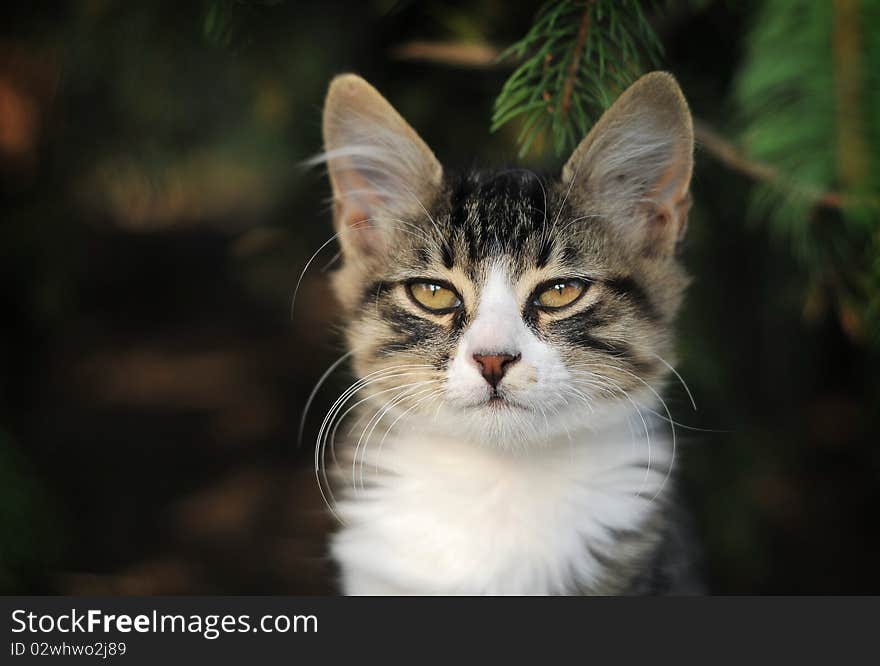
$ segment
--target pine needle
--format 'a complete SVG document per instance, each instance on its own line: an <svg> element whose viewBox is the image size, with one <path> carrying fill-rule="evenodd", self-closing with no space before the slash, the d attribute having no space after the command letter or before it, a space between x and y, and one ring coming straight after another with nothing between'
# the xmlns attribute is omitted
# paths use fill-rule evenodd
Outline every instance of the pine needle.
<svg viewBox="0 0 880 666"><path fill-rule="evenodd" d="M507 81L495 102L491 128L493 132L512 121L518 121L521 127L518 137L520 158L526 155L538 137L544 134L558 156L573 149L578 141L584 137L599 115L619 93L643 71L643 61L656 66L662 48L645 15L641 3L631 0L551 0L542 6L532 27L524 37L501 54L500 59L514 58L522 61Z"/></svg>

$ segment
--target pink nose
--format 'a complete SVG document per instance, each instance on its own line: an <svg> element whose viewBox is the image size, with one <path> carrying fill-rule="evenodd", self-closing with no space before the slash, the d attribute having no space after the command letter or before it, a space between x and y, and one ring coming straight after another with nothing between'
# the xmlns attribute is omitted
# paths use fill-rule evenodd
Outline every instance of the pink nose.
<svg viewBox="0 0 880 666"><path fill-rule="evenodd" d="M473 358L480 367L482 375L489 384L495 389L498 384L506 373L508 368L515 363L521 358L521 354L514 355L503 353L501 354L473 354Z"/></svg>

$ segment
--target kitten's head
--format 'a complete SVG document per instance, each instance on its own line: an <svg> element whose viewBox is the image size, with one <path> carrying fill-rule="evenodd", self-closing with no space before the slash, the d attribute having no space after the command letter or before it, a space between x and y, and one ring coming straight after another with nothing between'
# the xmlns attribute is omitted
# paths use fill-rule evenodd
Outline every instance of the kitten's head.
<svg viewBox="0 0 880 666"><path fill-rule="evenodd" d="M334 288L343 307L355 371L374 398L375 405L423 427L514 447L599 423L608 410L657 387L669 369L672 326L687 280L675 256L686 226L693 147L692 123L687 105L673 77L663 72L645 75L622 94L573 153L557 180L521 170L458 174L446 173L426 144L375 89L356 75L338 76L331 84L324 109L325 156L333 189L335 222L344 262L334 277Z"/></svg>

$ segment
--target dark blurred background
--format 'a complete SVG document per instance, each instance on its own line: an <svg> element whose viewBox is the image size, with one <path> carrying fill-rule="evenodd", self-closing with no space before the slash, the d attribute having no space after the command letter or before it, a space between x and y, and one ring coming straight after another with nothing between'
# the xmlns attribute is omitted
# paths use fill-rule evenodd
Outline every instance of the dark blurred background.
<svg viewBox="0 0 880 666"><path fill-rule="evenodd" d="M130 2L83 1L7 3L0 12L0 556L0 591L24 593L326 593L334 590L323 542L329 528L310 467L315 426L348 377L340 371L318 395L301 448L296 437L303 405L323 370L342 353L325 267L337 250L327 247L305 275L291 319L291 298L304 265L331 233L324 176L299 164L320 149L320 107L333 74L354 70L370 80L398 107L446 164L516 164L515 127L489 134L490 108L510 68L419 58L412 41L448 40L503 47L526 33L537 6L526 2ZM697 517L712 592L722 593L880 592L880 465L877 355L839 309L826 306L790 247L744 211L752 183L698 148L693 208L685 260L695 278L680 324L680 369L698 403L695 413L682 389L671 384L668 399L678 421L711 431L683 430L683 490ZM730 90L756 6L748 2L684 2L657 13L655 27L666 49L662 64L679 78L696 117L723 130L731 126ZM563 161L537 150L524 164L557 169Z"/></svg>

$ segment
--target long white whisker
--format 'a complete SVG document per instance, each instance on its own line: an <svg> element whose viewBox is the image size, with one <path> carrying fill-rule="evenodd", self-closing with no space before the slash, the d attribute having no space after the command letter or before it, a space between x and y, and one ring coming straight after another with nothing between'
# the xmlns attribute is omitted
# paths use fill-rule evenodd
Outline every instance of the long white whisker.
<svg viewBox="0 0 880 666"><path fill-rule="evenodd" d="M721 429L705 428L689 425L676 420L671 420L665 415L645 405L640 407L653 416L666 422L671 423L680 428L696 432L711 433L729 433L734 431L727 429ZM601 389L600 385L594 381L578 379L578 383L589 386L593 388ZM591 378L596 377L595 373L575 370L571 370L572 374L579 375L583 374Z"/></svg>
<svg viewBox="0 0 880 666"><path fill-rule="evenodd" d="M321 460L323 464L328 438L328 433L334 464L337 462L333 445L338 427L347 415L360 404L369 400L369 396L359 401L343 413L341 417L338 415L347 402L358 392L378 382L409 376L415 376L422 373L418 370L400 372L401 366L396 366L393 373L386 373L372 377L368 375L351 386L337 400L327 415L318 436L318 446L322 447ZM373 395L384 393L400 387L392 387Z"/></svg>
<svg viewBox="0 0 880 666"><path fill-rule="evenodd" d="M366 434L360 459L360 487L364 489L364 468L366 460L367 448L374 432L379 423L389 411L393 409L399 404L405 401L416 397L427 391L429 392L435 390L432 386L445 380L440 379L421 381L421 387L428 385L427 389L416 386L410 390L398 395L389 402L378 417L369 428L369 433L366 432L366 427L361 435L362 439ZM386 437L390 429L390 427L385 433ZM395 424L400 417L394 421ZM358 457L355 457L355 463Z"/></svg>
<svg viewBox="0 0 880 666"><path fill-rule="evenodd" d="M362 444L366 447L366 443L377 425L388 411L395 405L397 401L404 399L409 395L411 391L416 390L428 384L434 384L440 380L424 380L399 386L394 389L400 391L381 407L380 407L367 424L360 436L355 447L352 464L352 487L357 493L357 470L358 453ZM380 392L374 395L379 395Z"/></svg>
<svg viewBox="0 0 880 666"><path fill-rule="evenodd" d="M339 416L334 418L335 422L330 430L329 438L325 438L324 445L325 449L328 448L328 441L332 460L335 468L339 468L335 451L335 442L338 429L350 413L366 402L379 395L401 388L400 386L396 386L375 393L367 396L359 400L346 409L346 411ZM402 372L391 375L384 375L369 383L372 384L391 379L398 379L402 377L417 376L424 374L420 371L411 371L409 372ZM363 416L351 426L348 432L349 436L363 422ZM359 390L365 389L368 385L362 385Z"/></svg>
<svg viewBox="0 0 880 666"><path fill-rule="evenodd" d="M322 498L330 511L340 522L344 522L334 509L335 501L329 482L326 476L326 470L323 466L323 447L321 443L326 429L341 405L345 404L349 397L368 384L374 379L383 378L387 375L404 368L423 368L432 366L424 364L402 364L397 366L392 366L375 371L358 380L347 389L334 403L324 418L318 433L314 457L314 465L316 478Z"/></svg>
<svg viewBox="0 0 880 666"><path fill-rule="evenodd" d="M593 373L588 373L594 378L601 381L618 392L632 405L642 422L646 438L647 456L645 473L641 484L636 494L637 497L641 497L642 492L646 486L651 471L652 463L652 448L650 430L644 415L638 405L626 391L610 378L606 376L600 376Z"/></svg>
<svg viewBox="0 0 880 666"><path fill-rule="evenodd" d="M299 276L296 284L291 302L290 315L291 319L294 319L296 300L297 302L298 293L305 275L309 268L322 251L331 243L341 237L345 233L361 231L372 226L378 226L371 223L377 222L376 218L367 218L335 233L314 252L306 263ZM405 229L400 229L402 232L417 235L412 232L409 232Z"/></svg>
<svg viewBox="0 0 880 666"><path fill-rule="evenodd" d="M391 431L399 421L416 408L423 404L429 399L436 397L443 394L446 388L441 388L439 389L427 389L428 391L427 395L421 397L411 406L397 417L391 424L384 434L377 449L377 462L376 471L378 471L378 458L381 453L382 449L387 438Z"/></svg>
<svg viewBox="0 0 880 666"><path fill-rule="evenodd" d="M654 501L662 491L671 475L675 460L677 446L675 424L667 404L656 390L646 381L634 373L622 367L600 364L604 367L625 373L640 382L651 391L663 407L666 412L670 423L671 441L672 446L671 457L666 473L660 487L650 501Z"/></svg>
<svg viewBox="0 0 880 666"><path fill-rule="evenodd" d="M677 378L686 392L691 402L694 411L697 411L697 407L693 396L688 386L678 371L669 363L659 355L653 352L650 353L654 356L670 370Z"/></svg>
<svg viewBox="0 0 880 666"><path fill-rule="evenodd" d="M302 413L298 431L298 445L301 446L307 417L311 406L315 398L321 387L331 374L355 352L352 349L341 356L328 367L319 379L309 395Z"/></svg>
<svg viewBox="0 0 880 666"><path fill-rule="evenodd" d="M559 210L555 219L553 223L554 228L555 228L564 209L568 198L570 194L577 179L577 175L579 167L577 164L573 174L568 188L561 204Z"/></svg>

